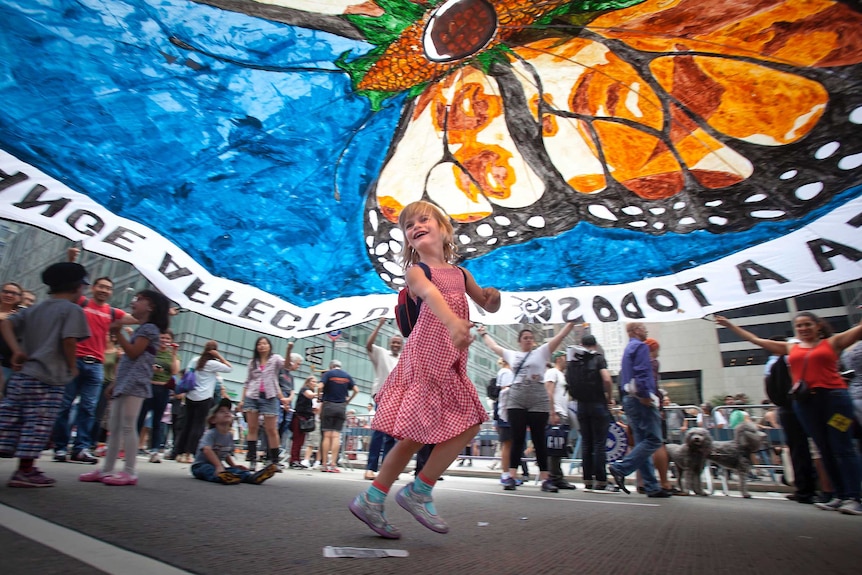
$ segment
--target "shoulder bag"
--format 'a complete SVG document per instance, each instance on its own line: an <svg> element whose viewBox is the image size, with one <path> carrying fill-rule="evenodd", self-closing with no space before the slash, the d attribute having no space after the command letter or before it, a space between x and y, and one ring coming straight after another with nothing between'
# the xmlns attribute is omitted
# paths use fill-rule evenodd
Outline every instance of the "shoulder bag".
<svg viewBox="0 0 862 575"><path fill-rule="evenodd" d="M808 354L815 348L810 348L804 357L802 373L800 379L796 382L794 384L789 393L789 394L792 399L803 403L811 399L813 392L809 385L804 378L807 366Z"/></svg>

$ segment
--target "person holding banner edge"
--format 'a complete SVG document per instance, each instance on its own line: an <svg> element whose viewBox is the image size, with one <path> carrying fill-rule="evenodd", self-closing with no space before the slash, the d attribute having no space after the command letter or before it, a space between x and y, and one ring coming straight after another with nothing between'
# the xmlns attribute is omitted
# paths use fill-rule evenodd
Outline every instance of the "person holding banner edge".
<svg viewBox="0 0 862 575"><path fill-rule="evenodd" d="M805 311L795 315L793 322L798 343L783 342L762 338L734 324L724 316L716 315L715 320L717 324L729 329L741 338L778 355L786 354L794 385L794 409L804 429L814 441L821 453L822 460L835 491L835 497L829 502L815 504L820 509L833 510L852 515L862 515L862 503L860 499L860 483L862 479L862 464L853 444L853 406L847 383L838 372L838 360L843 350L862 338L862 321L852 328L834 335L829 324L813 313Z"/></svg>

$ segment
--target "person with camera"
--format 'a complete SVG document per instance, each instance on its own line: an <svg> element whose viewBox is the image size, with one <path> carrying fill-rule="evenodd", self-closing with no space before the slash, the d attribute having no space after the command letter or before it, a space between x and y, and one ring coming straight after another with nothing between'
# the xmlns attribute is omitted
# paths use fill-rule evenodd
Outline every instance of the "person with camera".
<svg viewBox="0 0 862 575"><path fill-rule="evenodd" d="M862 503L860 499L860 483L862 479L862 464L853 444L853 406L846 381L841 377L838 367L841 352L862 337L862 322L843 332L834 335L829 324L811 312L799 312L793 320L797 343L775 341L759 337L747 330L735 325L723 316L716 315L715 322L733 331L736 335L777 355L786 354L794 384L791 393L795 396L794 409L803 427L819 449L828 476L835 489L834 497L828 502L815 504L821 509L838 511L852 515L862 515Z"/></svg>
<svg viewBox="0 0 862 575"><path fill-rule="evenodd" d="M170 398L170 390L169 385L171 378L177 375L181 368L180 361L177 355L179 345L174 342L174 333L168 329L160 335L160 347L155 356L151 386L152 395L144 400L137 422L138 433L140 434L145 422L147 414L152 412L150 431L150 459L150 463L161 463L164 449L164 439L161 435L161 427L160 423Z"/></svg>

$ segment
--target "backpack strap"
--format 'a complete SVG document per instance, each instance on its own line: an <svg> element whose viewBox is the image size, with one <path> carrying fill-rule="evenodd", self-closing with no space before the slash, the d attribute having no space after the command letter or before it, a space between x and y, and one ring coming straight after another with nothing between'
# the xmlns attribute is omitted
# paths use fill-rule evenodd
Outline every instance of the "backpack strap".
<svg viewBox="0 0 862 575"><path fill-rule="evenodd" d="M426 277L429 281L432 279L432 275L430 267L426 264L420 261L415 264L420 267L423 271ZM421 298L411 296L417 303L417 313L418 311L418 306L420 306L422 301Z"/></svg>
<svg viewBox="0 0 862 575"><path fill-rule="evenodd" d="M432 274L431 276L431 271L430 267L426 264L420 261L415 264L422 268L424 273L427 278L427 279L431 280Z"/></svg>

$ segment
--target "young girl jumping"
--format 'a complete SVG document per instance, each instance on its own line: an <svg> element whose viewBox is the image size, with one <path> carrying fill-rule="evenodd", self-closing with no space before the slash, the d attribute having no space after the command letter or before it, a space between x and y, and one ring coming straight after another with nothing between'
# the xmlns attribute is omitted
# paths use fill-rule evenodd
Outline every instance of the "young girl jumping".
<svg viewBox="0 0 862 575"><path fill-rule="evenodd" d="M160 344L160 334L169 328L169 302L165 296L152 290L142 290L131 301L131 314L140 324L128 341L121 330L121 322L111 323L111 333L117 335L117 344L125 351L118 365L115 382L106 391L112 398L110 411L108 445L103 467L78 476L80 481L95 482L118 486L134 485L138 482L135 470L139 439L136 424L144 399L152 396L151 385L155 356ZM114 473L114 466L122 444L125 451L125 467L123 472Z"/></svg>
<svg viewBox="0 0 862 575"><path fill-rule="evenodd" d="M480 287L469 272L449 263L456 257L452 226L447 217L433 204L422 201L408 204L400 214L399 225L406 239L402 255L410 295L424 300L415 327L406 342L400 360L377 394L378 407L372 427L400 439L384 460L381 470L368 490L358 495L349 505L351 512L383 538L398 539L401 533L384 517L384 501L393 483L415 453L425 444L436 445L424 467L413 483L401 488L395 500L425 527L439 533L448 533L449 527L436 512L431 495L435 482L476 434L487 415L473 384L467 377L467 349L473 340L465 292L482 308L493 313L500 308L500 295L497 289ZM431 279L427 278L418 261L430 267Z"/></svg>

